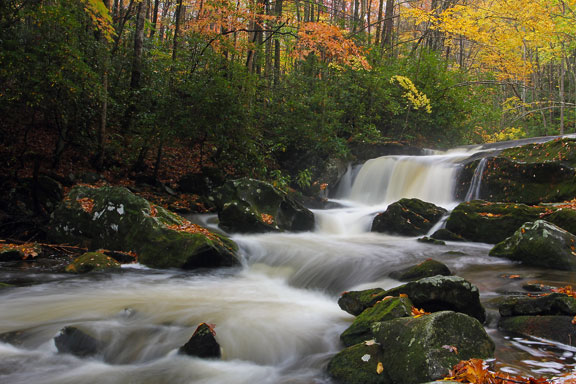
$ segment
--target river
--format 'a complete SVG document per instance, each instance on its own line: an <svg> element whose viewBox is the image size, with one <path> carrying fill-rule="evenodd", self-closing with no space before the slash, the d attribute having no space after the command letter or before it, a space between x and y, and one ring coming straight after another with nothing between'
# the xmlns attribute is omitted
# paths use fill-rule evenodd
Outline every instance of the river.
<svg viewBox="0 0 576 384"><path fill-rule="evenodd" d="M332 383L323 371L329 359L342 348L338 338L354 318L337 307L337 299L343 291L377 287L390 288L401 284L387 276L392 271L431 258L444 262L453 272L478 286L484 304L504 293L522 291L523 283L538 282L559 286L575 283L573 273L529 268L504 260L488 257L488 244L450 242L445 246L420 243L415 239L368 232L372 218L390 203L402 197L417 197L451 209L458 203L453 197L458 164L475 150L469 149L419 157L396 156L370 160L360 168L351 169L341 184L335 200L340 208L315 211L317 226L314 232L293 234L231 235L240 247L243 266L204 272L150 269L139 265L125 265L120 272L82 275L50 274L14 266L0 268L0 281L20 280L34 283L0 291L0 333L16 332L16 345L0 342L0 384L120 384L251 383L290 384ZM488 309L487 330L497 344L496 367L510 373L530 375L557 375L575 368L574 348L539 340L527 340L503 334L496 329L494 309ZM105 346L101 354L86 359L57 353L53 338L67 325L78 326L97 336ZM178 355L176 349L184 344L200 322L213 323L223 354L223 360L206 360ZM214 225L213 215L195 218L210 226Z"/></svg>

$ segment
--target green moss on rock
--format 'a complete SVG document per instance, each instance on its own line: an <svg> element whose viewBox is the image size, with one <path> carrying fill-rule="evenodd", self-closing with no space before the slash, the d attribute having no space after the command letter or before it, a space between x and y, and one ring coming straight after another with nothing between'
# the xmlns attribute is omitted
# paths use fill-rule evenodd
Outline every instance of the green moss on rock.
<svg viewBox="0 0 576 384"><path fill-rule="evenodd" d="M175 267L180 268L217 267L239 264L235 252L237 247L230 239L194 225L177 215L151 203L121 187L111 187L93 188L85 186L75 186L54 212L52 216L49 238L55 242L76 244L92 249L101 248L124 251L134 251L138 254L140 262L150 267L161 268Z"/></svg>
<svg viewBox="0 0 576 384"><path fill-rule="evenodd" d="M576 236L554 225L543 220L536 220L538 221L526 223L520 228L510 237L494 246L489 253L491 256L507 258L528 265L563 270L576 270Z"/></svg>
<svg viewBox="0 0 576 384"><path fill-rule="evenodd" d="M409 236L417 236L426 234L442 217L447 211L443 208L434 205L415 198L410 199L404 198L388 206L386 211L377 215L374 219L371 232L381 232Z"/></svg>
<svg viewBox="0 0 576 384"><path fill-rule="evenodd" d="M87 252L77 258L70 264L66 267L65 271L69 273L85 273L95 271L103 271L117 269L121 268L121 264L117 261L103 253L104 252Z"/></svg>
<svg viewBox="0 0 576 384"><path fill-rule="evenodd" d="M443 311L415 318L401 318L374 324L373 331L377 342L383 346L383 358L385 362L385 369L393 383L416 384L444 378L453 366L460 361L475 358L485 359L493 356L495 346L478 320L464 314L447 311Z"/></svg>
<svg viewBox="0 0 576 384"><path fill-rule="evenodd" d="M387 372L387 362L384 358L383 352L379 345L376 344L368 345L361 343L343 350L332 358L327 367L328 373L338 384L392 384ZM380 362L385 370L382 373L378 374L377 368Z"/></svg>
<svg viewBox="0 0 576 384"><path fill-rule="evenodd" d="M504 317L532 315L561 315L576 316L576 298L571 297L560 293L552 293L539 297L512 297L506 300L499 305L499 309L500 315Z"/></svg>
<svg viewBox="0 0 576 384"><path fill-rule="evenodd" d="M516 316L512 317L505 317L501 318L498 326L500 330L527 337L536 337L554 341L568 345L573 345L576 338L576 328L572 323L573 316Z"/></svg>
<svg viewBox="0 0 576 384"><path fill-rule="evenodd" d="M378 302L373 306L363 311L354 321L351 326L342 333L340 337L345 346L351 346L373 338L371 328L374 323L384 321L391 320L400 317L404 317L411 316L412 302L407 298L391 298Z"/></svg>
<svg viewBox="0 0 576 384"><path fill-rule="evenodd" d="M377 302L386 296L385 291L381 288L375 288L359 291L354 291L344 292L338 300L338 304L342 310L356 316L358 315L368 308L373 306Z"/></svg>
<svg viewBox="0 0 576 384"><path fill-rule="evenodd" d="M418 264L398 271L391 272L389 276L397 280L402 281L413 281L428 277L439 275L448 276L452 275L450 269L444 264L438 261L432 259L428 259Z"/></svg>

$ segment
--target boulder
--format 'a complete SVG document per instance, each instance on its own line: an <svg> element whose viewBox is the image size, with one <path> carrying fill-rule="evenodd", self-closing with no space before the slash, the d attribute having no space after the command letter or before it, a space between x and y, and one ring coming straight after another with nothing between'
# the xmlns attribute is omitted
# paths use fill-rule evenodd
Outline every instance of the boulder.
<svg viewBox="0 0 576 384"><path fill-rule="evenodd" d="M417 236L426 234L447 212L445 209L415 198L409 199L404 198L388 206L386 211L377 215L372 224L371 232L380 232L408 236Z"/></svg>
<svg viewBox="0 0 576 384"><path fill-rule="evenodd" d="M545 211L544 207L532 207L522 204L500 203L491 203L479 200L461 203L452 211L446 223L446 229L470 241L490 243L497 243L512 235L524 222L538 220Z"/></svg>
<svg viewBox="0 0 576 384"><path fill-rule="evenodd" d="M384 321L391 320L400 317L406 317L411 316L412 302L407 297L395 298L392 297L378 302L373 306L363 311L354 321L350 327L341 334L340 338L345 346L351 346L373 338L371 328L374 323Z"/></svg>
<svg viewBox="0 0 576 384"><path fill-rule="evenodd" d="M355 345L347 348L334 356L329 363L327 369L330 376L339 384L392 384L392 383L385 368L379 374L379 364L383 369L386 362L383 351L378 344L368 342Z"/></svg>
<svg viewBox="0 0 576 384"><path fill-rule="evenodd" d="M418 237L417 241L423 243L434 245L446 245L445 241L436 239L426 236L423 237L419 238Z"/></svg>
<svg viewBox="0 0 576 384"><path fill-rule="evenodd" d="M216 340L216 335L212 325L202 323L197 328L192 336L186 344L179 348L178 353L203 358L221 358L221 351L220 346Z"/></svg>
<svg viewBox="0 0 576 384"><path fill-rule="evenodd" d="M495 156L488 159L482 176L481 193L481 198L489 201L512 202L530 204L570 200L576 196L576 143L575 139L562 138L544 143L529 144L517 147L505 149ZM469 183L474 170L478 165L478 159L465 165L458 182L460 186L457 196L463 198L465 194L465 188Z"/></svg>
<svg viewBox="0 0 576 384"><path fill-rule="evenodd" d="M223 185L225 180L220 170L213 168L203 167L200 173L189 173L183 176L178 182L180 191L187 193L191 193L201 195L209 195L214 189Z"/></svg>
<svg viewBox="0 0 576 384"><path fill-rule="evenodd" d="M0 262L5 261L17 261L21 260L32 259L36 257L42 253L42 248L36 243L15 244L9 243L0 243Z"/></svg>
<svg viewBox="0 0 576 384"><path fill-rule="evenodd" d="M538 221L526 223L510 237L494 246L489 253L491 256L508 258L515 261L519 261L527 265L563 270L576 270L576 236L552 224L542 220L536 220Z"/></svg>
<svg viewBox="0 0 576 384"><path fill-rule="evenodd" d="M80 357L86 357L95 355L101 352L102 348L101 342L84 331L76 327L68 326L61 330L54 340L59 353L68 353Z"/></svg>
<svg viewBox="0 0 576 384"><path fill-rule="evenodd" d="M95 252L87 252L78 257L70 264L64 270L69 273L82 273L113 270L121 268L121 264L117 261L100 250Z"/></svg>
<svg viewBox="0 0 576 384"><path fill-rule="evenodd" d="M312 231L315 225L314 214L286 193L265 182L247 178L227 182L217 190L214 196L218 211L219 226L226 231L248 233L278 231Z"/></svg>
<svg viewBox="0 0 576 384"><path fill-rule="evenodd" d="M384 368L393 383L417 384L441 379L448 375L451 368L460 361L475 358L485 359L493 356L495 346L478 320L464 314L447 311L444 311L418 317L400 318L388 321L376 323L373 327L373 332L378 343L383 346L382 356L384 364Z"/></svg>
<svg viewBox="0 0 576 384"><path fill-rule="evenodd" d="M456 234L445 228L441 228L433 233L431 236L434 239L446 241L465 241L465 239L461 236Z"/></svg>
<svg viewBox="0 0 576 384"><path fill-rule="evenodd" d="M500 315L504 317L517 316L554 315L559 315L576 316L576 298L558 293L552 293L538 297L511 297L499 305L499 309Z"/></svg>
<svg viewBox="0 0 576 384"><path fill-rule="evenodd" d="M372 306L385 297L385 290L381 288L375 288L361 291L352 291L344 292L338 300L338 304L342 310L356 316L362 313L363 311Z"/></svg>
<svg viewBox="0 0 576 384"><path fill-rule="evenodd" d="M549 208L550 210L557 209L550 214L541 215L541 218L575 235L576 235L576 210L569 208L563 208L561 207L556 209L556 205Z"/></svg>
<svg viewBox="0 0 576 384"><path fill-rule="evenodd" d="M235 265L239 263L235 253L237 248L234 242L224 236L213 233L135 195L125 188L108 186L97 188L86 186L77 186L72 188L68 195L52 214L49 237L52 242L74 244L93 249L103 248L122 251L133 251L137 253L142 264L155 268L168 268L172 267L188 269L207 267L218 267Z"/></svg>
<svg viewBox="0 0 576 384"><path fill-rule="evenodd" d="M438 261L432 259L428 259L418 264L398 271L391 272L389 276L394 279L401 281L413 281L428 277L439 275L448 276L452 275L452 274L448 267L444 264Z"/></svg>
<svg viewBox="0 0 576 384"><path fill-rule="evenodd" d="M567 345L572 345L576 339L576 328L572 322L574 316L515 316L511 317L505 317L501 318L498 326L500 330L527 337L535 337L555 341Z"/></svg>
<svg viewBox="0 0 576 384"><path fill-rule="evenodd" d="M444 311L446 310L460 312L476 318L481 322L485 321L486 317L484 308L480 302L478 289L468 281L460 277L454 276L435 276L407 283L398 287L388 290L383 293L384 296L398 296L401 294L407 294L416 308L422 308L428 312Z"/></svg>

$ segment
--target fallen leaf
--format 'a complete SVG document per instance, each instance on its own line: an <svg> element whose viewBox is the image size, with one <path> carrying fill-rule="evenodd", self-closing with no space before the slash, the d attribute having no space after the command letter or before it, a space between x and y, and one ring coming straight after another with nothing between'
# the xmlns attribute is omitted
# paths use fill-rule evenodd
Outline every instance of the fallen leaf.
<svg viewBox="0 0 576 384"><path fill-rule="evenodd" d="M383 371L384 370L383 365L381 362L378 362L376 370L377 374L380 375Z"/></svg>

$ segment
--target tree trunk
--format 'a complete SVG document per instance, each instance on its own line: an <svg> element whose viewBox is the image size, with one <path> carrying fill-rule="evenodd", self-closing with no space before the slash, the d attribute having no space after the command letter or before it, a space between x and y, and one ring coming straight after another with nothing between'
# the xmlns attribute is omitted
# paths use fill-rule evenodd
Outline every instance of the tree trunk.
<svg viewBox="0 0 576 384"><path fill-rule="evenodd" d="M274 42L275 46L274 47L274 80L276 84L280 81L281 59L281 42L277 37ZM283 0L276 0L275 9L275 13L278 18L281 18L283 9Z"/></svg>
<svg viewBox="0 0 576 384"><path fill-rule="evenodd" d="M108 44L105 37L100 36L101 41L105 48L105 52L102 59L102 91L101 98L102 102L100 120L97 135L98 142L95 162L95 166L98 171L102 170L104 164L105 154L105 150L107 131L108 94L108 89L109 81L108 74L110 62L110 56ZM110 0L104 0L104 4L107 9L110 9Z"/></svg>
<svg viewBox="0 0 576 384"><path fill-rule="evenodd" d="M382 41L382 46L388 49L392 47L393 36L394 24L394 0L386 0L385 16L384 23L384 27Z"/></svg>
<svg viewBox="0 0 576 384"><path fill-rule="evenodd" d="M172 59L174 62L177 58L179 46L180 34L181 25L183 18L185 12L184 11L183 0L178 0L176 12L175 17L175 25L173 41Z"/></svg>
<svg viewBox="0 0 576 384"><path fill-rule="evenodd" d="M560 66L560 79L559 90L560 112L560 124L559 131L560 135L564 135L565 113L565 94L564 90L565 72L565 58L563 53L562 56Z"/></svg>
<svg viewBox="0 0 576 384"><path fill-rule="evenodd" d="M154 36L157 30L158 24L158 18L159 6L160 0L155 0L153 9L152 20L152 27L150 33L150 38L151 40Z"/></svg>
<svg viewBox="0 0 576 384"><path fill-rule="evenodd" d="M382 28L382 24L383 8L384 0L380 0L379 2L378 15L375 38L375 45L379 47L380 41Z"/></svg>

